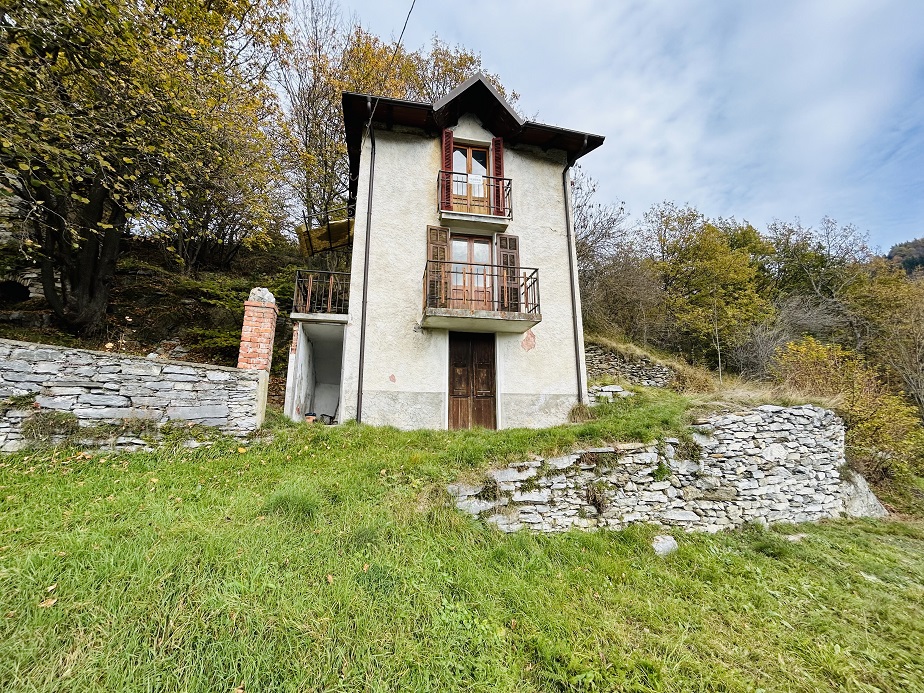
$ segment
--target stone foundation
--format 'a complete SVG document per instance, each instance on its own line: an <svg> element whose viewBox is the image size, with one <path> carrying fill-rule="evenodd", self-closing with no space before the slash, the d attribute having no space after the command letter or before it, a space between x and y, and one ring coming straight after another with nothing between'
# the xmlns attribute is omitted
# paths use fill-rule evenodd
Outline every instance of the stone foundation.
<svg viewBox="0 0 924 693"><path fill-rule="evenodd" d="M450 484L457 507L509 532L525 528L547 532L596 527L620 528L635 522L650 522L709 532L739 526L747 522L773 523L814 521L849 514L885 515L885 511L859 477L845 471L843 422L832 412L807 405L789 408L763 406L745 413L715 416L692 429L692 441L664 440L657 444L621 443L549 459L538 458L489 471L482 484ZM859 503L857 495L867 496Z"/></svg>

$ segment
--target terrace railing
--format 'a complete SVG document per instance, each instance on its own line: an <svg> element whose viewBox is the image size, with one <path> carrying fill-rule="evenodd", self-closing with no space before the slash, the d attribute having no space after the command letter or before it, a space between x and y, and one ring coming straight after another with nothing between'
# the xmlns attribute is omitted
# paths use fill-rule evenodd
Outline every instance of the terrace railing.
<svg viewBox="0 0 924 693"><path fill-rule="evenodd" d="M293 313L347 314L349 306L350 273L340 272L328 272L309 270L298 270L296 274L295 291L293 302Z"/></svg>
<svg viewBox="0 0 924 693"><path fill-rule="evenodd" d="M460 173L449 171L439 171L437 183L438 210L442 212L455 212L493 216L505 219L512 219L511 193L512 185L511 179L481 175Z"/></svg>
<svg viewBox="0 0 924 693"><path fill-rule="evenodd" d="M472 311L486 311L540 314L538 269L432 260L427 262L424 277L424 308Z"/></svg>

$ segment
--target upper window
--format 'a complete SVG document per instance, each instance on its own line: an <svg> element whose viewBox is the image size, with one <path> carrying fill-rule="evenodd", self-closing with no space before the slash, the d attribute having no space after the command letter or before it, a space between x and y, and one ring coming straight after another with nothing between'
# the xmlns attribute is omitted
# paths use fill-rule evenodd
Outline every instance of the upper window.
<svg viewBox="0 0 924 693"><path fill-rule="evenodd" d="M455 144L453 150L453 209L475 213L486 214L490 213L489 183L486 178L488 174L488 148L461 145Z"/></svg>
<svg viewBox="0 0 924 693"><path fill-rule="evenodd" d="M493 138L490 147L455 143L452 130L446 128L442 135L442 164L438 180L439 211L471 213L478 215L491 215L511 219L510 196L510 181L504 177L503 142L501 138Z"/></svg>

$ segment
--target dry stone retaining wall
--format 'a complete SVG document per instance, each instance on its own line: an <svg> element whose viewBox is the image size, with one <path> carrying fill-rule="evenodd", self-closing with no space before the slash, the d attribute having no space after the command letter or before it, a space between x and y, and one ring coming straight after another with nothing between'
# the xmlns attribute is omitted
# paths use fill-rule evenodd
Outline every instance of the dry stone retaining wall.
<svg viewBox="0 0 924 693"><path fill-rule="evenodd" d="M453 484L449 488L459 509L481 517L507 532L525 528L548 532L595 527L619 528L634 522L651 522L710 532L754 522L768 523L813 521L848 514L881 515L886 513L860 477L845 470L843 422L832 412L808 405L789 408L763 406L745 413L716 416L694 427L692 444L670 439L654 445L623 443L550 459L537 458L490 472L482 484Z"/></svg>
<svg viewBox="0 0 924 693"><path fill-rule="evenodd" d="M25 445L22 427L25 420L39 412L71 412L81 426L139 420L162 424L169 420L214 426L227 433L239 436L249 433L262 425L268 376L263 370L243 370L212 365L154 359L0 339L0 401L16 398L0 408L0 451L13 451ZM23 395L34 395L34 405L24 401Z"/></svg>
<svg viewBox="0 0 924 693"><path fill-rule="evenodd" d="M593 379L608 376L619 377L633 384L654 387L668 387L675 378L673 370L666 366L654 362L645 356L635 360L629 359L617 353L605 350L598 346L589 343L585 348L585 360L588 378Z"/></svg>

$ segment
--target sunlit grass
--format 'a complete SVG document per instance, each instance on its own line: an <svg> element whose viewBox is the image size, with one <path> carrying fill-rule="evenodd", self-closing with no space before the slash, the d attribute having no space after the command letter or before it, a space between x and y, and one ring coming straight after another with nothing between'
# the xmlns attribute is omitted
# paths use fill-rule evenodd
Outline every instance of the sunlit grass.
<svg viewBox="0 0 924 693"><path fill-rule="evenodd" d="M919 522L841 522L716 535L677 535L681 549L663 560L650 550L653 527L551 536L503 535L452 509L443 488L449 480L534 453L548 454L609 440L649 440L681 431L689 401L675 394L642 393L607 407L599 420L539 431L410 432L359 426L289 426L277 420L267 441L244 445L226 440L193 451L179 446L134 454L48 449L0 459L0 689L51 691L122 690L245 691L544 690L729 691L924 690L924 529ZM808 535L794 544L783 537L794 531Z"/></svg>

